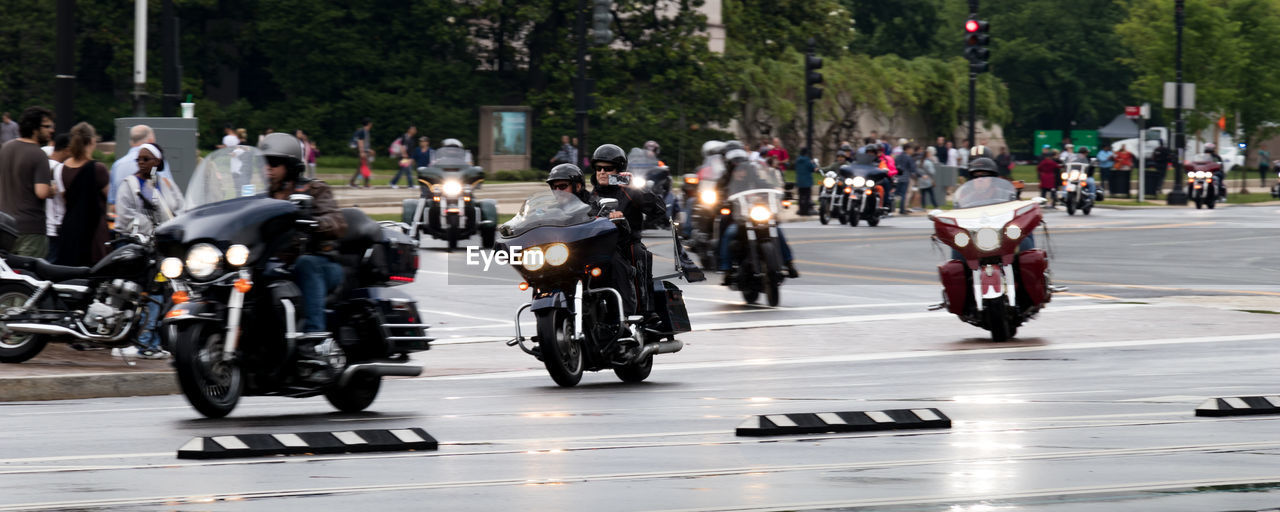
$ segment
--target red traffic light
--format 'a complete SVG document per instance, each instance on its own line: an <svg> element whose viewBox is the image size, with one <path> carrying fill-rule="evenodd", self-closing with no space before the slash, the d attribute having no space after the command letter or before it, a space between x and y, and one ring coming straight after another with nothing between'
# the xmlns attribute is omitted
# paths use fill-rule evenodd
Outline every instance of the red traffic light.
<svg viewBox="0 0 1280 512"><path fill-rule="evenodd" d="M977 20L971 20L966 20L965 27L965 31L971 33L979 31L979 24Z"/></svg>

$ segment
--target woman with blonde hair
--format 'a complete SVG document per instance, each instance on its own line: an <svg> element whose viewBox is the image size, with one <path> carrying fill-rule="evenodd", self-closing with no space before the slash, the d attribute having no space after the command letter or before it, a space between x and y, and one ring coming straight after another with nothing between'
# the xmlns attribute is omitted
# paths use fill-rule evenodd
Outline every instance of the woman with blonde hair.
<svg viewBox="0 0 1280 512"><path fill-rule="evenodd" d="M70 266L91 266L107 255L107 243L110 239L106 216L108 190L110 182L110 173L106 165L91 158L97 142L97 135L93 126L82 121L71 128L67 159L63 163L62 178L66 188L65 197L66 211L58 231L58 264Z"/></svg>

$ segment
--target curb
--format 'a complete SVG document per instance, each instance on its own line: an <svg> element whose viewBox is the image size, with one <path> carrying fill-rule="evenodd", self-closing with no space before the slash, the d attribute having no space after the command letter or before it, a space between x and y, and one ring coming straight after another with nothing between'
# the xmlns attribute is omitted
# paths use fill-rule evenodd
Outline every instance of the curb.
<svg viewBox="0 0 1280 512"><path fill-rule="evenodd" d="M1196 416L1216 417L1267 414L1280 414L1280 396L1271 396L1228 397L1210 398L1197 408L1195 412Z"/></svg>
<svg viewBox="0 0 1280 512"><path fill-rule="evenodd" d="M175 394L179 392L175 374L171 372L131 372L127 373L107 373L0 378L0 402L58 400L120 397L131 396L154 396Z"/></svg>
<svg viewBox="0 0 1280 512"><path fill-rule="evenodd" d="M894 410L777 414L752 416L737 427L736 436L764 436L840 432L855 432L912 429L947 428L952 426L950 418L936 408Z"/></svg>
<svg viewBox="0 0 1280 512"><path fill-rule="evenodd" d="M217 459L290 455L432 450L438 449L438 442L421 428L403 429L379 429L330 432L230 435L194 438L178 450L177 459Z"/></svg>

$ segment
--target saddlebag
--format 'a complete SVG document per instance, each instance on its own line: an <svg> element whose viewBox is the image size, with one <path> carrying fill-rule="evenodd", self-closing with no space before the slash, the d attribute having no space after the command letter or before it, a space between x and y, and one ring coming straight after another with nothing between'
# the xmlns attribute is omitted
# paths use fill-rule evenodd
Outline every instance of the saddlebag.
<svg viewBox="0 0 1280 512"><path fill-rule="evenodd" d="M0 212L0 251L8 252L12 250L15 244L18 233L15 220L7 214Z"/></svg>
<svg viewBox="0 0 1280 512"><path fill-rule="evenodd" d="M1045 276L1048 265L1046 252L1040 249L1030 249L1017 254L1018 262L1019 281L1022 286L1022 291L1037 304L1049 303L1051 296L1046 287L1047 276Z"/></svg>
<svg viewBox="0 0 1280 512"><path fill-rule="evenodd" d="M368 280L374 282L384 282L393 285L408 283L414 280L418 266L418 259L416 243L408 236L396 229L390 228L383 228L382 239L372 245L366 264L361 267Z"/></svg>
<svg viewBox="0 0 1280 512"><path fill-rule="evenodd" d="M955 260L950 260L938 266L940 281L943 286L948 311L953 314L960 315L964 313L968 291L968 287L966 283L966 267L963 261Z"/></svg>
<svg viewBox="0 0 1280 512"><path fill-rule="evenodd" d="M675 285L667 281L654 282L651 300L653 302L654 310L659 315L659 323L655 330L667 333L682 333L691 331L691 325L684 301L682 291Z"/></svg>

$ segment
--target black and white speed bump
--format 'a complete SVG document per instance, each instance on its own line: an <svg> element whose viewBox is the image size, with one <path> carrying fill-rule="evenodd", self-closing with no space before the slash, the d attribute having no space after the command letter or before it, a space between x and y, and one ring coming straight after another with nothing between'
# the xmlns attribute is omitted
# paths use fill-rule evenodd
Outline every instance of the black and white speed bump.
<svg viewBox="0 0 1280 512"><path fill-rule="evenodd" d="M270 434L229 435L193 438L177 451L178 459L206 459L252 457L279 455L349 453L364 452L431 450L438 449L438 442L421 428L386 429Z"/></svg>
<svg viewBox="0 0 1280 512"><path fill-rule="evenodd" d="M752 416L737 427L736 436L765 436L816 433L874 431L883 430L910 429L951 428L951 420L939 410L935 408L868 411L775 414Z"/></svg>
<svg viewBox="0 0 1280 512"><path fill-rule="evenodd" d="M1211 398L1207 400L1196 409L1196 416L1226 416L1272 414L1280 414L1280 396L1254 396L1250 397L1237 397Z"/></svg>

